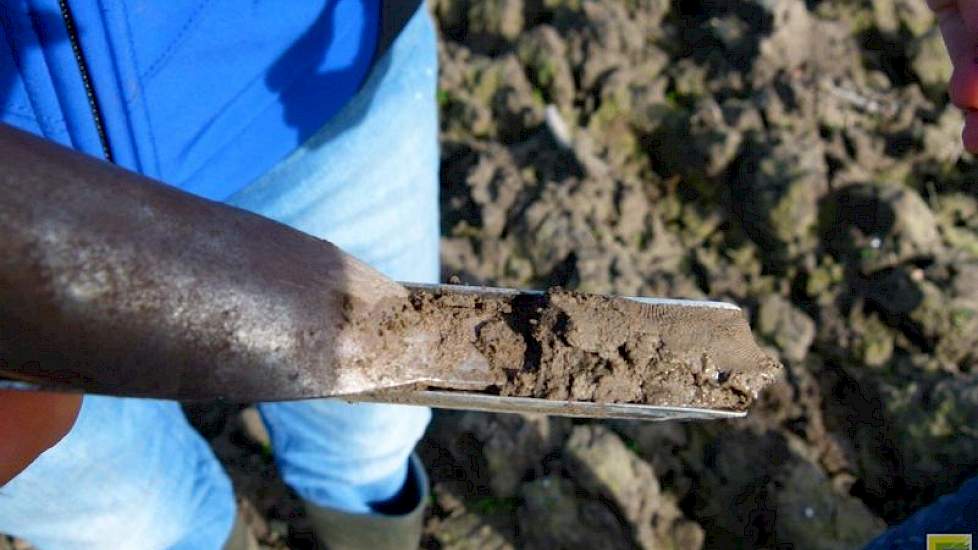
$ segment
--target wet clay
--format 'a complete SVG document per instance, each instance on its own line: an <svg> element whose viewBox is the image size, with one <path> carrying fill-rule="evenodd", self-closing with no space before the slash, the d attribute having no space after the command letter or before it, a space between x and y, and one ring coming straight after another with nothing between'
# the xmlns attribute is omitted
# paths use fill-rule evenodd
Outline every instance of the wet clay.
<svg viewBox="0 0 978 550"><path fill-rule="evenodd" d="M582 401L711 407L741 410L747 408L763 387L773 381L781 366L756 346L741 310L645 304L623 298L598 296L552 288L547 293L494 296L414 290L409 298L410 308L402 307L383 321L388 337L402 331L438 334L434 355L449 359L458 355L447 351L473 345L489 363L489 381L482 391L501 395ZM457 377L457 364L436 360L427 365L433 375L449 380Z"/></svg>

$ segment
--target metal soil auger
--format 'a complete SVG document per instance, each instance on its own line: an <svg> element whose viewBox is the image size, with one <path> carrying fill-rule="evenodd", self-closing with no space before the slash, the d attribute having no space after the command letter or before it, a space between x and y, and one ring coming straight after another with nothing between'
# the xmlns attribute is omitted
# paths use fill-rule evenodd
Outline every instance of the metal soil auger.
<svg viewBox="0 0 978 550"><path fill-rule="evenodd" d="M196 197L6 127L0 127L0 326L0 374L11 386L188 400L219 398L237 401L286 400L330 396L349 400L406 403L479 410L640 419L724 418L743 416L759 390L775 378L780 367L755 345L744 315L735 305L713 302L594 296L554 289L545 293L489 288L395 283L330 244L258 215Z"/></svg>

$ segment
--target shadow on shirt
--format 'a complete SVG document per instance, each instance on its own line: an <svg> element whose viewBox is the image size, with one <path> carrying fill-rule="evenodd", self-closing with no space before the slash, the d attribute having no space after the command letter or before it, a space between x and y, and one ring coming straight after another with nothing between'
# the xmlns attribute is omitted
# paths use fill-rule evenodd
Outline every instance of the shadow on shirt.
<svg viewBox="0 0 978 550"><path fill-rule="evenodd" d="M362 34L356 52L357 60L341 68L320 71L318 68L322 63L334 38L334 30L337 25L336 14L337 0L326 0L322 10L313 22L283 54L270 65L265 78L265 85L278 95L283 108L286 125L296 130L300 146L311 137L358 94L373 95L374 89L363 86L369 78L387 70L389 63L377 61L375 44L370 44ZM42 48L70 40L61 13L48 10L31 10L29 16L34 29L45 29L43 42L37 42L37 33L25 33L28 48ZM11 60L0 65L0 109L7 104L18 73L12 38L6 34L12 28L11 13L0 3L0 48L6 48L11 55ZM334 84L356 78L359 74L360 80L352 95L337 109L323 113L323 102L316 100L329 94ZM371 97L365 97L356 113L351 113L351 125L355 125L369 109ZM364 54L373 56L366 62L371 65L363 75L362 68ZM297 79L303 79L307 85L291 86ZM316 85L308 85L309 81L314 81ZM376 39L379 32L370 36ZM95 88L96 100L98 92Z"/></svg>
<svg viewBox="0 0 978 550"><path fill-rule="evenodd" d="M299 143L303 143L327 122L323 117L311 116L308 107L316 104L316 98L330 93L329 87L338 82L346 82L360 76L359 93L372 94L374 90L363 87L367 79L379 71L386 71L388 63L377 63L374 44L367 43L362 33L356 51L357 61L342 68L319 72L315 68L320 65L333 40L336 26L336 1L328 1L314 22L269 68L265 81L269 89L278 93L284 109L285 123L298 131ZM362 56L369 52L373 57L365 62L373 65L366 73L362 72ZM306 85L297 87L290 85L298 78L306 79ZM359 121L364 113L360 112L353 120ZM372 35L376 41L377 32ZM307 85L310 80L316 84ZM352 96L345 101L347 105Z"/></svg>

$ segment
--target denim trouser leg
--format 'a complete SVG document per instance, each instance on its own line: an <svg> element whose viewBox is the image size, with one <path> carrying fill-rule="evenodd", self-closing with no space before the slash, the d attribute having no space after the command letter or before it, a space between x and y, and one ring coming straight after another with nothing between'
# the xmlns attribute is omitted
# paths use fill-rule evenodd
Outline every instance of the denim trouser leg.
<svg viewBox="0 0 978 550"><path fill-rule="evenodd" d="M434 29L425 10L421 9L371 76L361 93L330 123L268 174L228 200L232 203L331 241L396 280L417 282L437 282L439 266L437 107L435 100L437 59ZM270 431L274 451L284 479L306 500L352 512L369 512L368 502L390 498L403 485L407 472L407 458L426 426L431 414L427 408L318 400L301 402L261 404L260 411Z"/></svg>
<svg viewBox="0 0 978 550"><path fill-rule="evenodd" d="M867 545L863 550L913 550L926 548L927 534L970 534L978 543L978 476L966 482L954 493L943 496L930 505L916 512L902 523L886 531Z"/></svg>
<svg viewBox="0 0 978 550"><path fill-rule="evenodd" d="M196 549L219 548L231 529L235 506L230 482L205 441L188 425L178 405L173 402L86 396L74 427L62 441L44 453L24 471L0 489L0 531L24 538L42 549Z"/></svg>
<svg viewBox="0 0 978 550"><path fill-rule="evenodd" d="M434 29L425 9L420 10L371 74L361 93L316 135L262 178L227 201L329 240L396 279L422 282L436 280L438 273L436 54ZM218 549L225 542L235 514L231 484L203 439L188 425L177 404L171 402L86 396L77 422L68 435L0 490L0 531L28 539L42 549ZM431 416L426 408L356 404L317 399L313 401L260 405L283 477L301 496L317 504L352 511L367 511L369 502L389 498L404 484L407 458Z"/></svg>

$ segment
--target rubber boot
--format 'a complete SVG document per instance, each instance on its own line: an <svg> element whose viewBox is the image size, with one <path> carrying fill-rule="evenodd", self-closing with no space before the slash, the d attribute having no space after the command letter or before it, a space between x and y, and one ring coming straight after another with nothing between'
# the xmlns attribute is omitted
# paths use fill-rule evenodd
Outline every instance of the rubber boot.
<svg viewBox="0 0 978 550"><path fill-rule="evenodd" d="M413 453L409 461L409 472L404 491L397 499L396 507L399 513L389 514L382 510L369 514L357 514L319 506L305 501L306 511L318 540L330 550L417 550L422 534L424 515L430 493L428 476L419 458Z"/></svg>
<svg viewBox="0 0 978 550"><path fill-rule="evenodd" d="M240 510L236 515L232 529L227 541L223 547L223 550L260 550L257 540L245 521Z"/></svg>

